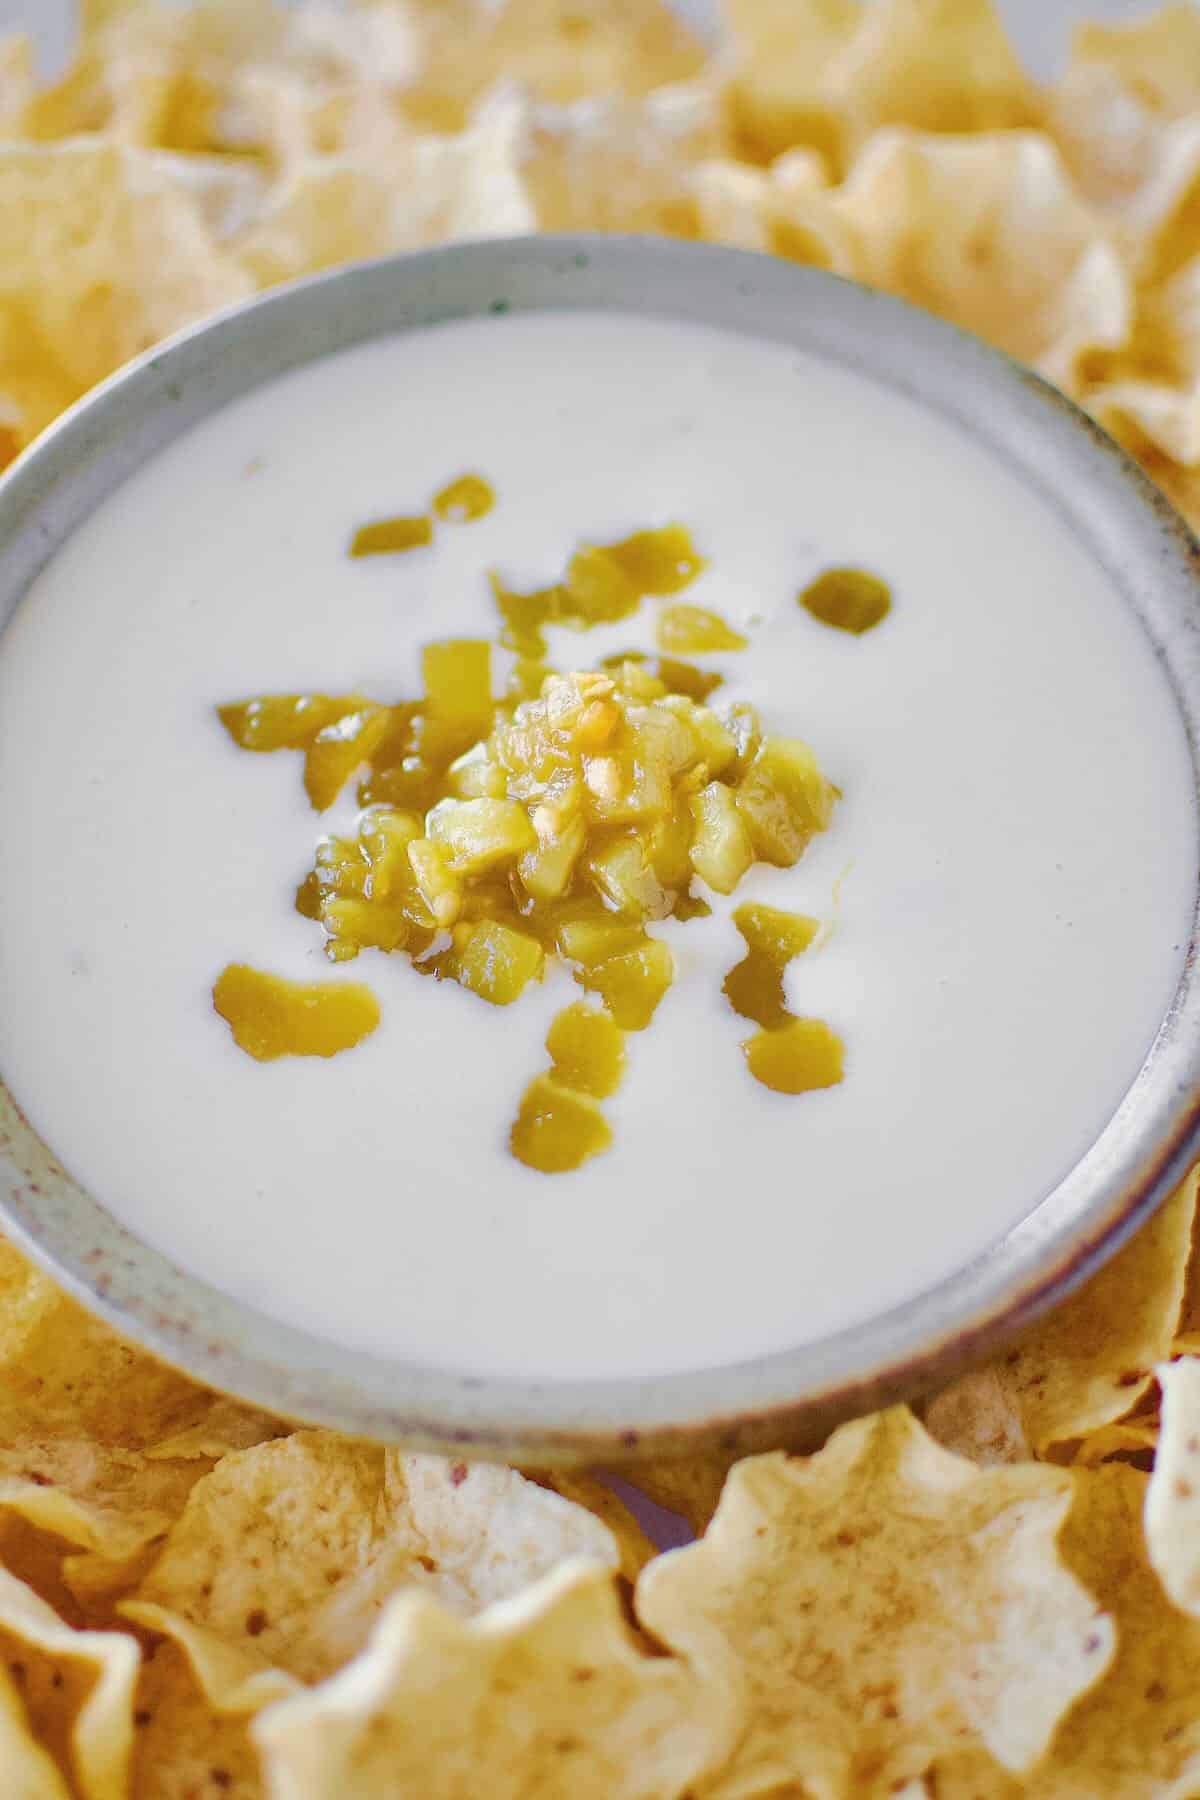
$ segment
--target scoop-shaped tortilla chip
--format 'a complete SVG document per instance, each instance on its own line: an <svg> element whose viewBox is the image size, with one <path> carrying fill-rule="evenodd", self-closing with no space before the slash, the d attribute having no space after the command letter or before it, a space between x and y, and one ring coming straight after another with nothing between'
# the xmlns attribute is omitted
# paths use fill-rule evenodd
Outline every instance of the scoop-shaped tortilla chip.
<svg viewBox="0 0 1200 1800"><path fill-rule="evenodd" d="M1200 1713L1195 1702L1200 1686L1200 1624L1171 1606L1150 1565L1141 1531L1147 1476L1132 1468L1113 1464L1076 1474L1072 1508L1060 1542L1065 1562L1115 1622L1117 1651L1104 1678L1075 1704L1061 1724L1046 1755L1027 1784L1016 1783L992 1761L976 1753L949 1757L936 1766L928 1791L940 1800L1095 1800L1182 1800L1200 1788Z"/></svg>
<svg viewBox="0 0 1200 1800"><path fill-rule="evenodd" d="M1200 257L1143 295L1133 338L1125 354L1105 359L1085 398L1090 411L1136 454L1144 456L1148 447L1187 467L1200 463ZM1196 150L1197 201L1200 205L1200 123L1198 119Z"/></svg>
<svg viewBox="0 0 1200 1800"><path fill-rule="evenodd" d="M704 49L675 9L660 0L407 0L405 11L419 41L419 68L405 98L414 115L440 132L461 129L479 99L500 80L519 83L541 98L562 103L590 97L635 96L697 75L704 60ZM386 0L368 0L375 10L386 10Z"/></svg>
<svg viewBox="0 0 1200 1800"><path fill-rule="evenodd" d="M1099 66L1115 72L1125 87L1143 105L1167 116L1177 117L1200 108L1200 15L1187 0L1176 0L1147 17L1134 18L1122 23L1082 23L1074 29L1070 67Z"/></svg>
<svg viewBox="0 0 1200 1800"><path fill-rule="evenodd" d="M257 1752L250 1738L248 1719L217 1712L206 1699L181 1649L165 1641L146 1656L135 1695L135 1726L129 1800L239 1800L260 1800L264 1793Z"/></svg>
<svg viewBox="0 0 1200 1800"><path fill-rule="evenodd" d="M1147 1489L1145 1508L1145 1534L1149 1559L1173 1604L1200 1620L1200 1360L1191 1357L1159 1367L1158 1377L1162 1392L1161 1430L1154 1467Z"/></svg>
<svg viewBox="0 0 1200 1800"><path fill-rule="evenodd" d="M981 1386L975 1377L954 1385L926 1409L933 1432L964 1452L972 1438L988 1438L991 1426L970 1416L983 1409L989 1419L1007 1419L1005 1431L1030 1445L1035 1455L1088 1436L1129 1414L1153 1382L1155 1365L1168 1356L1180 1319L1190 1255L1199 1171L1193 1171L1175 1194L1115 1257L1069 1298L1049 1313L1019 1345L992 1365L994 1379Z"/></svg>
<svg viewBox="0 0 1200 1800"><path fill-rule="evenodd" d="M104 141L81 139L54 145L0 144L0 390L19 411L24 442L47 424L57 411L128 359L180 327L253 291L250 278L224 253L188 190L151 156Z"/></svg>
<svg viewBox="0 0 1200 1800"><path fill-rule="evenodd" d="M397 144L391 156L381 160L373 147L303 160L289 171L259 213L236 234L231 246L250 281L263 287L345 262L465 237L517 235L536 228L536 215L519 172L525 106L517 95L498 94L467 130L453 136L417 135Z"/></svg>
<svg viewBox="0 0 1200 1800"><path fill-rule="evenodd" d="M742 137L753 156L765 160L799 144L817 149L840 174L872 131L889 124L942 132L992 130L1029 124L1034 117L1035 97L990 0L876 0L865 6L854 0L729 0L732 75L731 106Z"/></svg>
<svg viewBox="0 0 1200 1800"><path fill-rule="evenodd" d="M131 1637L118 1633L73 1630L25 1584L0 1568L0 1663L15 1685L30 1729L40 1745L51 1755L71 1788L87 1800L125 1800L132 1735L132 1699L140 1658L139 1646Z"/></svg>
<svg viewBox="0 0 1200 1800"><path fill-rule="evenodd" d="M683 1661L648 1653L626 1624L614 1580L608 1572L578 1563L565 1565L519 1596L465 1623L420 1594L402 1594L389 1605L367 1649L333 1679L260 1715L254 1726L274 1800L451 1800L476 1791L498 1800L677 1800L722 1758L737 1728L737 1706L731 1694L706 1687Z"/></svg>
<svg viewBox="0 0 1200 1800"><path fill-rule="evenodd" d="M591 1513L509 1469L391 1451L320 1432L300 1432L227 1457L195 1487L160 1556L122 1612L137 1622L175 1636L190 1653L198 1675L216 1704L242 1709L270 1698L270 1686L245 1687L257 1671L278 1669L307 1682L327 1675L360 1649L388 1599L400 1588L420 1587L457 1613L469 1614L517 1591L571 1556L586 1556L610 1568L620 1567L621 1553L612 1531ZM220 1652L230 1646L238 1653L232 1662Z"/></svg>
<svg viewBox="0 0 1200 1800"><path fill-rule="evenodd" d="M1075 197L1055 148L1041 134L1009 132L955 138L895 131L878 134L860 157L844 187L829 197L829 209L852 236L851 274L941 314L1033 366L1070 392L1076 388L1079 362L1087 352L1123 346L1132 326L1132 285L1103 224Z"/></svg>
<svg viewBox="0 0 1200 1800"><path fill-rule="evenodd" d="M629 1581L635 1580L642 1567L656 1555L655 1546L625 1503L603 1480L589 1473L567 1469L540 1473L533 1476L539 1483L552 1489L568 1502L585 1509L599 1519L611 1533L618 1549L620 1573Z"/></svg>
<svg viewBox="0 0 1200 1800"><path fill-rule="evenodd" d="M845 1426L811 1459L772 1455L743 1461L733 1471L710 1529L700 1544L662 1556L644 1571L637 1588L637 1616L658 1639L718 1683L743 1694L749 1726L713 1792L729 1796L771 1791L793 1783L827 1796L857 1796L870 1778L882 1793L922 1772L929 1757L973 1742L1015 1773L1035 1765L1066 1711L1102 1674L1112 1654L1111 1626L1059 1557L1057 1537L1070 1503L1073 1478L1064 1471L1032 1465L981 1470L941 1449L903 1408Z"/></svg>
<svg viewBox="0 0 1200 1800"><path fill-rule="evenodd" d="M6 1800L71 1800L70 1790L55 1761L34 1737L16 1684L4 1668L0 1666L0 1767L5 1785Z"/></svg>
<svg viewBox="0 0 1200 1800"><path fill-rule="evenodd" d="M530 107L520 150L520 172L541 229L557 231L587 230L653 232L694 237L698 228L692 185L693 168L701 159L718 157L725 144L717 87L712 81L662 89L641 99L603 98L556 107L543 103Z"/></svg>
<svg viewBox="0 0 1200 1800"><path fill-rule="evenodd" d="M745 249L771 253L844 274L853 266L852 236L829 203L827 173L822 159L812 150L794 149L778 157L767 171L727 158L708 159L692 170L690 178L699 236Z"/></svg>
<svg viewBox="0 0 1200 1800"><path fill-rule="evenodd" d="M46 1442L26 1438L0 1446L0 1512L18 1518L57 1541L61 1578L87 1613L105 1597L131 1584L181 1511L194 1482L206 1471L204 1463L152 1463L141 1452L118 1449L84 1440L56 1439Z"/></svg>

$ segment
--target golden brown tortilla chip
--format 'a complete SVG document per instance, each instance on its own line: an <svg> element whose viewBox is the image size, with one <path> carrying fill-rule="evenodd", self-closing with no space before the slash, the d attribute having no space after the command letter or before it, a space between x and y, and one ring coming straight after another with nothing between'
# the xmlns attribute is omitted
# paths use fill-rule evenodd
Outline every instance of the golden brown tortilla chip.
<svg viewBox="0 0 1200 1800"><path fill-rule="evenodd" d="M71 1793L55 1761L34 1737L17 1683L0 1663L0 1764L6 1800L72 1800Z"/></svg>
<svg viewBox="0 0 1200 1800"><path fill-rule="evenodd" d="M817 149L840 174L872 131L892 124L939 132L983 131L1029 124L1034 117L1034 95L989 0L875 0L865 7L856 0L729 0L733 69L730 104L749 154L765 161L798 144Z"/></svg>
<svg viewBox="0 0 1200 1800"><path fill-rule="evenodd" d="M420 40L419 69L407 98L414 114L438 131L460 130L478 101L500 80L520 83L538 97L564 104L578 99L641 95L666 84L689 80L698 73L705 58L702 46L676 12L660 0L409 0L405 10Z"/></svg>
<svg viewBox="0 0 1200 1800"><path fill-rule="evenodd" d="M6 1571L0 1569L0 1664L19 1696L35 1739L54 1759L71 1787L86 1800L125 1800L132 1732L132 1697L141 1653L133 1638L117 1633L72 1630L30 1589Z"/></svg>
<svg viewBox="0 0 1200 1800"><path fill-rule="evenodd" d="M461 1621L420 1594L403 1594L389 1605L368 1648L333 1679L260 1715L254 1728L272 1793L284 1800L394 1800L400 1795L442 1800L477 1792L499 1800L679 1800L722 1757L738 1727L738 1705L732 1694L706 1689L683 1662L647 1654L627 1626L612 1576L594 1567L568 1563L518 1597L493 1607L474 1621Z"/></svg>
<svg viewBox="0 0 1200 1800"><path fill-rule="evenodd" d="M1170 1600L1181 1610L1200 1620L1200 1361L1190 1357L1160 1367L1158 1376L1162 1392L1161 1435L1145 1501L1145 1533L1148 1556Z"/></svg>
<svg viewBox="0 0 1200 1800"><path fill-rule="evenodd" d="M1063 1471L1030 1465L982 1470L939 1448L904 1408L845 1426L811 1459L769 1454L737 1465L704 1540L651 1563L637 1584L637 1616L662 1644L689 1659L713 1684L744 1693L748 1728L713 1793L732 1796L806 1785L823 1796L857 1796L868 1777L883 1792L923 1773L930 1759L974 1744L1017 1774L1034 1766L1070 1705L1099 1679L1112 1656L1112 1629L1082 1586L1065 1570L1056 1541L1070 1504L1072 1478Z"/></svg>
<svg viewBox="0 0 1200 1800"><path fill-rule="evenodd" d="M520 172L541 229L555 231L634 231L694 237L698 227L692 183L695 166L704 158L717 157L724 147L722 119L714 84L697 83L664 89L643 98L580 101L563 108L542 103L529 109L520 151Z"/></svg>
<svg viewBox="0 0 1200 1800"><path fill-rule="evenodd" d="M987 1758L975 1754L947 1760L937 1766L930 1790L940 1800L1081 1800L1185 1800L1200 1787L1200 1624L1171 1607L1147 1559L1141 1524L1147 1476L1117 1464L1077 1474L1071 1512L1061 1540L1064 1561L1115 1622L1116 1654L1104 1679L1080 1699L1061 1724L1048 1753L1026 1785L1016 1783Z"/></svg>
<svg viewBox="0 0 1200 1800"><path fill-rule="evenodd" d="M1200 1171L1195 1171L1132 1241L1082 1287L1052 1311L1014 1348L992 1365L995 1379L985 1390L954 1384L935 1405L935 1420L953 1406L969 1411L975 1394L985 1391L989 1408L1007 1411L1036 1455L1087 1436L1129 1414L1153 1382L1155 1365L1168 1355L1181 1317ZM997 1382L1007 1399L996 1398Z"/></svg>
<svg viewBox="0 0 1200 1800"><path fill-rule="evenodd" d="M1200 16L1188 0L1161 6L1154 14L1120 23L1081 23L1073 33L1071 67L1099 65L1116 73L1124 85L1142 105L1168 117L1177 117L1200 108Z"/></svg>
<svg viewBox="0 0 1200 1800"><path fill-rule="evenodd" d="M249 1735L247 1719L217 1713L206 1700L181 1650L169 1643L160 1644L146 1657L136 1692L130 1800L260 1800L264 1793L257 1754Z"/></svg>
<svg viewBox="0 0 1200 1800"><path fill-rule="evenodd" d="M1007 132L956 138L893 131L875 136L844 185L826 204L851 237L851 274L948 318L1031 365L1069 391L1077 388L1079 363L1087 353L1118 348L1128 340L1132 323L1132 286L1116 249L1098 220L1075 198L1054 147L1039 133Z"/></svg>
<svg viewBox="0 0 1200 1800"><path fill-rule="evenodd" d="M317 1432L300 1432L227 1457L195 1487L162 1552L122 1614L152 1629L172 1632L187 1649L215 1704L243 1709L267 1696L244 1683L257 1671L278 1669L307 1682L332 1673L361 1648L390 1596L405 1587L420 1587L457 1613L469 1614L518 1591L561 1562L579 1555L616 1569L622 1555L612 1531L588 1511L505 1468L402 1453ZM188 1634L191 1627L215 1640L209 1657L205 1638ZM219 1652L229 1646L238 1654L232 1663Z"/></svg>

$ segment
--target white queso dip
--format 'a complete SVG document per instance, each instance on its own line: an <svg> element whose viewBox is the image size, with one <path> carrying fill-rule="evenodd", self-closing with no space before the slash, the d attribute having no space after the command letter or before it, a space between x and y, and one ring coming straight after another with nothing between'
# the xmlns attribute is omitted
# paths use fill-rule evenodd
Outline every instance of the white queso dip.
<svg viewBox="0 0 1200 1800"><path fill-rule="evenodd" d="M18 1103L67 1167L119 1221L192 1273L277 1318L350 1346L459 1371L533 1378L652 1376L774 1353L865 1320L959 1269L1035 1208L1096 1139L1137 1073L1175 991L1189 931L1198 861L1187 743L1164 674L1114 586L1047 503L957 428L890 389L782 346L650 317L550 312L449 324L345 351L262 388L191 431L106 501L39 576L0 643L0 1067ZM709 565L685 596L745 633L747 650L697 659L726 677L712 704L752 702L771 731L806 740L840 795L830 824L791 870L757 865L708 918L652 926L674 951L677 975L650 1029L627 1038L627 1078L607 1108L615 1144L576 1172L549 1180L508 1155L507 1132L554 1015L577 994L561 965L503 1009L373 949L336 971L292 899L323 832L355 829L354 785L319 819L306 800L295 756L245 756L219 724L217 706L258 693L366 693L386 702L418 693L421 647L433 639L497 636L489 569L530 590L556 579L574 546L682 521ZM786 973L789 1006L828 1022L845 1046L845 1079L823 1091L781 1096L750 1079L721 980L745 950L730 913L748 899L815 916L830 928ZM306 982L353 977L378 997L379 1029L335 1059L250 1060L213 1009L213 980L233 961ZM424 510L436 489L469 468L496 488L493 511L408 553L350 560L346 548L363 521ZM825 627L795 596L831 564L871 569L891 588L891 614L861 638ZM550 628L549 660L566 669L654 641L655 602L586 636Z"/></svg>

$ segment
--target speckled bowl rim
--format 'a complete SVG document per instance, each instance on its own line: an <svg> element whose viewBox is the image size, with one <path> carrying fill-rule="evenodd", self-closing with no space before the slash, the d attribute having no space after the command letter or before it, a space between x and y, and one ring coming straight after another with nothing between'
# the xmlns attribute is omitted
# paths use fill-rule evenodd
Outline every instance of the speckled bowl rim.
<svg viewBox="0 0 1200 1800"><path fill-rule="evenodd" d="M84 1303L119 1330L196 1378L284 1416L367 1436L544 1463L624 1458L707 1447L743 1451L778 1443L813 1444L844 1417L930 1388L997 1348L1107 1259L1187 1173L1200 1126L1200 1009L1194 925L1183 979L1138 1079L1099 1140L1065 1180L1019 1225L963 1270L867 1323L771 1357L664 1378L535 1383L456 1374L361 1353L280 1324L187 1274L123 1229L61 1169L0 1084L0 1217L13 1239ZM1200 548L1161 494L1094 423L1038 377L953 327L891 298L812 269L732 250L649 239L544 237L470 243L363 264L278 290L177 337L109 380L66 415L0 480L0 620L6 622L37 572L101 501L163 447L230 400L297 366L364 340L449 319L553 308L591 307L692 320L754 334L855 368L958 422L1050 500L1136 611L1170 682L1188 731L1200 811Z"/></svg>

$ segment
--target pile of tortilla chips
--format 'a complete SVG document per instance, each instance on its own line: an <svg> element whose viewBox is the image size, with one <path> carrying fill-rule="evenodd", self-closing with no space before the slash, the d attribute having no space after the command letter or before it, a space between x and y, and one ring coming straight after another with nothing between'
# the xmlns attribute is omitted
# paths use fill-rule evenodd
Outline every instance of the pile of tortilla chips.
<svg viewBox="0 0 1200 1800"><path fill-rule="evenodd" d="M1200 1276L1192 1268L1195 1177L1127 1249L1018 1348L924 1405L847 1425L818 1454L640 1464L626 1476L702 1536L692 1547L660 1556L610 1486L586 1471L546 1476L401 1452L298 1429L206 1392L112 1337L0 1241L0 1793L4 1800L517 1800L873 1800L1082 1800L1200 1796ZM0 41L0 464L119 363L178 327L272 283L351 259L464 236L558 228L661 231L734 243L851 274L935 309L1032 363L1115 431L1184 510L1200 517L1200 12L1178 4L1135 26L1081 29L1059 85L1033 86L982 0L728 0L728 39L702 46L655 0L372 0L277 11L268 0L204 0L182 13L151 0L90 0L78 62L56 87L37 87L27 44Z"/></svg>

